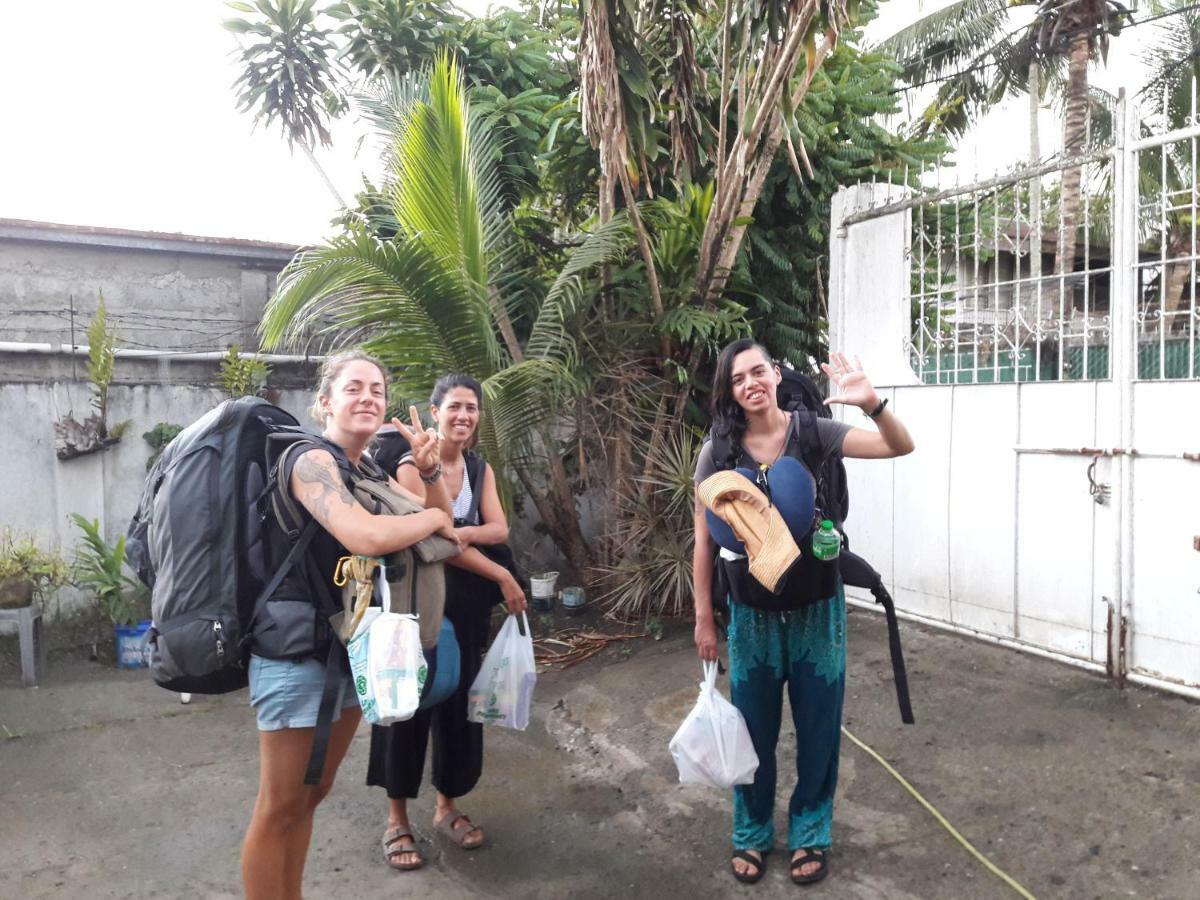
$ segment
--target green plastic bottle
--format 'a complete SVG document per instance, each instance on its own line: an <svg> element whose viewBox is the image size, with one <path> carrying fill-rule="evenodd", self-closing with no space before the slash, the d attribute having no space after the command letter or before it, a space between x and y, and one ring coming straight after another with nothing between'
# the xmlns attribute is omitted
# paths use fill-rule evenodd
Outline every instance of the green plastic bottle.
<svg viewBox="0 0 1200 900"><path fill-rule="evenodd" d="M835 529L832 521L826 519L821 522L818 530L813 534L812 543L813 558L824 561L829 561L837 558L840 553L842 537L839 531Z"/></svg>

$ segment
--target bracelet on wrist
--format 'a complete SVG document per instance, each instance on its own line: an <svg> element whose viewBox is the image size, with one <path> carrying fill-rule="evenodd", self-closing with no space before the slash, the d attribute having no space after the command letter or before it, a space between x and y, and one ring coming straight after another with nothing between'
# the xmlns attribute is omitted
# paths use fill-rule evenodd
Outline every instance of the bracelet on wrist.
<svg viewBox="0 0 1200 900"><path fill-rule="evenodd" d="M888 398L882 398L877 405L872 411L863 410L864 414L869 418L874 419L881 415L888 404Z"/></svg>
<svg viewBox="0 0 1200 900"><path fill-rule="evenodd" d="M442 476L442 465L440 461L428 474L424 472L419 471L419 476L422 482L427 485L432 485Z"/></svg>

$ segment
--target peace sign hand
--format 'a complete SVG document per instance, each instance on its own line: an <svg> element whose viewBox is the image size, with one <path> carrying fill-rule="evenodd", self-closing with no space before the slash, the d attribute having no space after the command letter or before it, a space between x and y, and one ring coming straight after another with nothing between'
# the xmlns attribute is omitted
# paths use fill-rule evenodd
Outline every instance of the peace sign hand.
<svg viewBox="0 0 1200 900"><path fill-rule="evenodd" d="M860 360L855 356L853 363L842 353L831 353L829 363L822 363L821 368L839 390L839 394L827 398L824 402L827 406L835 403L857 406L868 413L874 410L879 404L879 397L864 371Z"/></svg>
<svg viewBox="0 0 1200 900"><path fill-rule="evenodd" d="M410 415L411 427L407 426L398 418L392 418L392 425L409 441L413 460L421 474L428 474L435 470L440 461L440 439L436 430L432 428L424 429L416 406L410 406Z"/></svg>

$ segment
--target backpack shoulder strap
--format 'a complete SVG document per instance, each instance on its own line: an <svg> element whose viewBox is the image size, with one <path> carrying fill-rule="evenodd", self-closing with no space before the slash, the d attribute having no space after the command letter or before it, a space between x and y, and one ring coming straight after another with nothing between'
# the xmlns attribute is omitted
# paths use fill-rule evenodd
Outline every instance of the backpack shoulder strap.
<svg viewBox="0 0 1200 900"><path fill-rule="evenodd" d="M729 435L718 434L717 429L714 427L710 429L709 438L711 445L712 460L718 471L736 468L738 454Z"/></svg>
<svg viewBox="0 0 1200 900"><path fill-rule="evenodd" d="M310 449L324 449L333 456L343 480L348 486L352 483L353 469L341 448L324 438L297 430L278 432L269 436L267 453L269 466L268 484L265 491L269 491L271 506L277 522L293 543L297 540L309 517L292 495L289 488L291 474L300 457Z"/></svg>
<svg viewBox="0 0 1200 900"><path fill-rule="evenodd" d="M465 475L471 487L472 495L469 507L464 520L469 524L475 524L478 517L484 477L487 467L486 461L480 456L469 450L465 455Z"/></svg>
<svg viewBox="0 0 1200 900"><path fill-rule="evenodd" d="M819 470L825 462L817 429L817 414L808 410L802 409L793 411L790 425L791 431L788 441L789 448L794 456L798 454L800 461L807 466L814 478L819 478Z"/></svg>

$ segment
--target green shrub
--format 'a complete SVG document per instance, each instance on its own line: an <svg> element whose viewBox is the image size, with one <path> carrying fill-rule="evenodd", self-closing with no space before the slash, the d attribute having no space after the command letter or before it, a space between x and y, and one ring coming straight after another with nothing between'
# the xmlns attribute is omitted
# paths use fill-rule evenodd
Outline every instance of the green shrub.
<svg viewBox="0 0 1200 900"><path fill-rule="evenodd" d="M135 580L124 573L125 561L125 536L121 536L115 545L108 544L102 537L98 520L88 520L76 513L71 513L71 519L83 533L81 543L77 546L74 568L75 584L91 591L97 608L112 624L128 626L136 623L144 596L144 588Z"/></svg>

